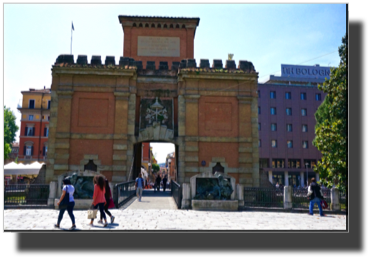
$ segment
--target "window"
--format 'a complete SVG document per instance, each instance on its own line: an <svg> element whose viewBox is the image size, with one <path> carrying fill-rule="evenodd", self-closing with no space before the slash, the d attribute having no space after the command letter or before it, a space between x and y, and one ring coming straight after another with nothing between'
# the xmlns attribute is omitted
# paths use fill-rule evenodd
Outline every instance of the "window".
<svg viewBox="0 0 380 274"><path fill-rule="evenodd" d="M29 115L28 118L29 121L33 121L34 117L34 115Z"/></svg>
<svg viewBox="0 0 380 274"><path fill-rule="evenodd" d="M276 148L277 146L277 140L272 140L272 142L271 143L273 148Z"/></svg>
<svg viewBox="0 0 380 274"><path fill-rule="evenodd" d="M303 116L307 116L307 109L301 109L301 115Z"/></svg>
<svg viewBox="0 0 380 274"><path fill-rule="evenodd" d="M286 92L285 95L285 99L286 99L290 100L291 98L291 92Z"/></svg>
<svg viewBox="0 0 380 274"><path fill-rule="evenodd" d="M322 94L318 93L314 95L316 96L315 97L316 101L321 101L321 95Z"/></svg>
<svg viewBox="0 0 380 274"><path fill-rule="evenodd" d="M50 105L51 101L49 99L48 104L47 110L48 109L50 109Z"/></svg>
<svg viewBox="0 0 380 274"><path fill-rule="evenodd" d="M260 97L260 90L257 91L258 97L259 99Z"/></svg>
<svg viewBox="0 0 380 274"><path fill-rule="evenodd" d="M288 168L299 168L301 167L300 160L298 159L288 159Z"/></svg>
<svg viewBox="0 0 380 274"><path fill-rule="evenodd" d="M302 141L302 147L305 149L309 148L308 147L308 141Z"/></svg>
<svg viewBox="0 0 380 274"><path fill-rule="evenodd" d="M50 116L47 116L49 122L50 119Z"/></svg>
<svg viewBox="0 0 380 274"><path fill-rule="evenodd" d="M25 127L25 136L34 136L34 127Z"/></svg>
<svg viewBox="0 0 380 274"><path fill-rule="evenodd" d="M43 156L46 156L47 155L48 147L46 144L43 148Z"/></svg>
<svg viewBox="0 0 380 274"><path fill-rule="evenodd" d="M292 124L287 124L287 130L288 132L292 132Z"/></svg>
<svg viewBox="0 0 380 274"><path fill-rule="evenodd" d="M261 128L261 123L258 123L258 129L260 132Z"/></svg>
<svg viewBox="0 0 380 274"><path fill-rule="evenodd" d="M271 91L270 94L270 98L272 99L276 99L276 92L275 91Z"/></svg>
<svg viewBox="0 0 380 274"><path fill-rule="evenodd" d="M259 139L259 141L258 146L261 147L261 139Z"/></svg>
<svg viewBox="0 0 380 274"><path fill-rule="evenodd" d="M290 140L288 141L287 142L287 147L289 148L293 148L293 142L294 141Z"/></svg>
<svg viewBox="0 0 380 274"><path fill-rule="evenodd" d="M301 93L301 100L306 100L306 93Z"/></svg>
<svg viewBox="0 0 380 274"><path fill-rule="evenodd" d="M272 167L275 168L285 168L285 160L283 159L273 159L272 162Z"/></svg>
<svg viewBox="0 0 380 274"><path fill-rule="evenodd" d="M261 109L262 108L258 107L258 114L261 114Z"/></svg>
<svg viewBox="0 0 380 274"><path fill-rule="evenodd" d="M303 126L302 124L302 132L308 132L308 125L304 124Z"/></svg>
<svg viewBox="0 0 380 274"><path fill-rule="evenodd" d="M33 155L33 146L31 145L27 145L25 146L24 147L24 155L29 156Z"/></svg>
<svg viewBox="0 0 380 274"><path fill-rule="evenodd" d="M47 127L45 127L44 132L44 137L48 137L49 133L49 128Z"/></svg>
<svg viewBox="0 0 380 274"><path fill-rule="evenodd" d="M271 115L276 115L276 108L273 107L269 110L271 111Z"/></svg>
<svg viewBox="0 0 380 274"><path fill-rule="evenodd" d="M35 101L36 100L33 99L29 100L29 107L30 109L34 109L35 107Z"/></svg>
<svg viewBox="0 0 380 274"><path fill-rule="evenodd" d="M276 123L272 123L271 126L271 131L277 131L277 124Z"/></svg>
<svg viewBox="0 0 380 274"><path fill-rule="evenodd" d="M291 116L292 114L292 108L286 108L286 115Z"/></svg>

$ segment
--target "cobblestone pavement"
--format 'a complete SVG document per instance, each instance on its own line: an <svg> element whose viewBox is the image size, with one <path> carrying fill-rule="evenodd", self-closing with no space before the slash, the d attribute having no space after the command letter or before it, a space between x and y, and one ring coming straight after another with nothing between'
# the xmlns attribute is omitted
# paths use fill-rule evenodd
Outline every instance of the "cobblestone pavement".
<svg viewBox="0 0 380 274"><path fill-rule="evenodd" d="M327 217L321 217L318 215L310 216L305 213L254 212L243 211L235 212L221 212L182 210L159 209L135 209L127 208L125 209L112 209L111 212L116 218L114 224L110 224L105 228L94 220L94 227L88 226L87 210L74 210L76 221L77 230L95 230L99 231L126 230L346 230L346 215L333 215L327 214ZM58 215L58 210L48 209L6 209L4 212L4 230L60 230L54 228ZM61 230L65 230L71 228L71 222L66 211L61 224Z"/></svg>

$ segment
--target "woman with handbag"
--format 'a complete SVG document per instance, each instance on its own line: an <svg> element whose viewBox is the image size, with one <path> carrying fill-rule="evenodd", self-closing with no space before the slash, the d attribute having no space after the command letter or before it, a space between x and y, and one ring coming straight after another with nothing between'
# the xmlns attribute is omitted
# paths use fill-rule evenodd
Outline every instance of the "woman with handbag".
<svg viewBox="0 0 380 274"><path fill-rule="evenodd" d="M104 206L106 202L105 195L105 184L103 176L100 175L96 175L93 179L94 186L93 201L91 207L91 208L95 209L99 208L100 214L101 214L100 218L101 222L104 218L104 228L108 225L104 211ZM91 219L90 226L93 226L93 223L94 219Z"/></svg>
<svg viewBox="0 0 380 274"><path fill-rule="evenodd" d="M73 209L75 205L75 203L73 195L75 191L74 185L73 187L69 178L70 177L66 177L63 181L63 185L62 194L57 204L58 205L60 210L58 218L57 224L53 225L57 228L60 228L60 224L63 217L64 212L67 210L69 215L72 222L72 226L70 229L74 231L76 227L75 222L75 218L73 214Z"/></svg>
<svg viewBox="0 0 380 274"><path fill-rule="evenodd" d="M111 223L113 223L115 219L115 218L108 209L113 208L114 206L114 202L112 198L112 193L109 184L108 179L105 179L105 199L106 201L104 209L105 213L111 218ZM99 223L103 223L101 219L99 222Z"/></svg>

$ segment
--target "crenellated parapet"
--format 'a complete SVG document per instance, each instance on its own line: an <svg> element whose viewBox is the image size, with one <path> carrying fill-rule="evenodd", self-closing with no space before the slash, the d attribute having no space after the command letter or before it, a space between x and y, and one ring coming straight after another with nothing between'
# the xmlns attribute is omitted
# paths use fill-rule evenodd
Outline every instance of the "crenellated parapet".
<svg viewBox="0 0 380 274"><path fill-rule="evenodd" d="M74 55L59 55L54 65L52 66L65 67L108 68L141 70L152 71L165 71L170 70L179 72L180 71L212 72L225 73L257 73L254 66L251 62L244 60L240 60L238 66L236 65L235 60L226 60L224 65L222 59L216 59L212 60L212 66L208 59L200 59L199 67L195 59L184 59L180 62L174 61L170 64L166 61L146 61L144 64L142 61L138 61L128 57L120 57L118 65L116 64L114 56L106 56L104 64L102 61L101 56L97 55L93 55L89 61L87 55L78 55L76 62L74 62Z"/></svg>

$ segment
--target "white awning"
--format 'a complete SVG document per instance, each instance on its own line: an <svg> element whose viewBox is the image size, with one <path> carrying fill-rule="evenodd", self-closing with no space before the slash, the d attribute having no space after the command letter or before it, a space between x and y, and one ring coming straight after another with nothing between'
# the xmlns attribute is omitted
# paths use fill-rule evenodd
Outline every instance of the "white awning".
<svg viewBox="0 0 380 274"><path fill-rule="evenodd" d="M25 165L21 163L17 164L14 162L12 162L4 166L4 175L38 175L41 168L44 164L44 163L33 162L32 164Z"/></svg>

